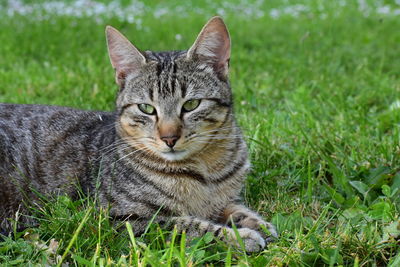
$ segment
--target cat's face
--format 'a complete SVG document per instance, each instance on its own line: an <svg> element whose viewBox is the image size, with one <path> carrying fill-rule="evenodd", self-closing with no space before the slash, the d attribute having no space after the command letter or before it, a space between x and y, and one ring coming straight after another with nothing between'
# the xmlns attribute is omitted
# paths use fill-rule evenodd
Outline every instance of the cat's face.
<svg viewBox="0 0 400 267"><path fill-rule="evenodd" d="M227 79L227 75L230 45L229 37L226 27L220 18L213 18L205 26L194 44L188 51L170 52L140 52L113 28L107 28L107 36L111 61L116 71L116 79L121 88L117 100L117 108L119 112L119 133L134 147L150 154L170 161L183 160L211 145L217 145L222 139L223 130L231 120L231 92Z"/></svg>

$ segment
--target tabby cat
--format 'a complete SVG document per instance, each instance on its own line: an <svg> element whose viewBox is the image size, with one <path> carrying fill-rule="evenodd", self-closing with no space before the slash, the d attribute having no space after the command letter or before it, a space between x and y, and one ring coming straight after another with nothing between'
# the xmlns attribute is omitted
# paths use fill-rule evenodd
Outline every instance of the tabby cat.
<svg viewBox="0 0 400 267"><path fill-rule="evenodd" d="M37 105L0 104L0 222L2 231L10 230L10 218L14 217L16 212L29 213L26 203L36 204L37 192L46 195L53 194L67 194L73 197L77 195L76 183L80 185L86 194L97 194L100 204L110 208L110 216L129 220L137 234L143 232L150 219L157 213L155 221L167 229L176 226L179 231L185 230L188 236L197 237L209 231L227 242L237 243L231 223L235 224L248 252L260 251L277 234L273 226L240 203L240 192L246 175L250 168L245 141L234 119L231 90L228 79L228 69L230 54L230 36L221 17L213 17L203 28L192 47L186 51L158 52L140 51L115 29L109 26L106 29L109 56L116 73L116 81L120 88L117 96L115 112L82 111L64 107ZM20 223L30 224L29 217L21 216ZM266 227L273 237L267 236L261 229Z"/></svg>

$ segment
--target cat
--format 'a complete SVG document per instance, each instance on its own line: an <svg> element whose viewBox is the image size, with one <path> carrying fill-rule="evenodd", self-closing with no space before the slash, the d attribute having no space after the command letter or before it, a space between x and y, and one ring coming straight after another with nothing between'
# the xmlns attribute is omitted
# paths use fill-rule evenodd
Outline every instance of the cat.
<svg viewBox="0 0 400 267"><path fill-rule="evenodd" d="M273 225L263 220L260 215L241 204L240 193L250 167L246 144L234 118L232 96L228 75L228 68L230 56L230 38L226 26L220 17L213 17L203 28L191 48L186 51L154 52L150 51L141 52L120 33L110 26L106 26L106 36L110 60L115 72L115 79L119 87L115 112L83 111L65 107L38 105L0 104L0 221L2 230L11 230L10 219L18 212L26 214L30 212L26 205L37 203L37 193L45 195L65 194L76 198L78 183L86 194L96 194L101 205L108 207L111 217L130 220L136 234L142 233L151 219L157 214L154 221L167 229L174 227L192 237L200 236L209 231L229 243L238 244L231 223L235 224L248 252L261 251L267 243L278 236ZM29 216L20 216L20 223L30 224ZM264 225L271 235L264 234Z"/></svg>

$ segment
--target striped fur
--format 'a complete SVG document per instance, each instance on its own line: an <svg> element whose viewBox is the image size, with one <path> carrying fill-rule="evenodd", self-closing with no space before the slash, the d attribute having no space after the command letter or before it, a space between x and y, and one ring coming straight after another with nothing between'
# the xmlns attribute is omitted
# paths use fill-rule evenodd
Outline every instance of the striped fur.
<svg viewBox="0 0 400 267"><path fill-rule="evenodd" d="M207 232L211 232L229 242L236 244L236 238L231 227L232 222L237 225L248 252L260 251L268 240L260 225L267 226L273 237L277 236L275 229L258 215L239 203L242 185L250 166L245 142L234 118L231 92L227 75L230 42L226 27L220 18L215 17L205 26L193 46L187 51L159 52L141 52L113 28L107 27L107 37L111 62L116 71L116 81L120 87L115 112L84 111L52 106L0 104L0 221L2 230L10 230L9 218L19 211L28 214L27 205L35 205L37 201L36 191L42 194L66 194L75 197L77 183L89 194L96 193L102 206L110 207L112 217L130 220L136 233L142 233L149 220L157 213L156 221L168 228L175 226L181 231L185 230L189 236L199 236ZM183 109L184 103L192 99L200 99L200 105L189 112ZM156 111L148 115L139 108L140 103L152 105ZM32 223L23 216L20 223Z"/></svg>

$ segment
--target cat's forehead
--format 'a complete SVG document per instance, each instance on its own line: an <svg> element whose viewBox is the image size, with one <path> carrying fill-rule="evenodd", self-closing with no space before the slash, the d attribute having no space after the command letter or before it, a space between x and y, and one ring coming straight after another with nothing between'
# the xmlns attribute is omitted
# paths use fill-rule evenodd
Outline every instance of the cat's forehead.
<svg viewBox="0 0 400 267"><path fill-rule="evenodd" d="M159 52L149 51L145 51L144 53L146 58L149 60L155 61L161 64L162 65L167 66L171 64L176 60L180 58L182 58L186 55L186 51L163 51Z"/></svg>
<svg viewBox="0 0 400 267"><path fill-rule="evenodd" d="M230 89L228 83L221 81L209 65L192 60L187 60L187 51L173 51L161 52L145 51L146 63L137 75L129 76L128 81L121 97L129 102L144 102L174 105L182 99L221 98L230 99Z"/></svg>
<svg viewBox="0 0 400 267"><path fill-rule="evenodd" d="M153 86L149 91L149 93L163 99L172 97L175 98L183 98L187 96L194 97L196 96L192 94L201 94L204 96L201 88L211 88L207 83L212 82L215 87L215 80L217 77L213 74L211 70L207 73L202 66L191 60L186 60L186 51L180 51L158 52L146 51L146 57L151 66L150 69L150 75L149 77ZM197 89L195 93L193 89Z"/></svg>
<svg viewBox="0 0 400 267"><path fill-rule="evenodd" d="M151 100L158 99L180 98L185 96L187 86L185 77L186 73L182 67L182 61L185 59L186 51L153 52L151 51L146 51L146 58L149 64L148 75L151 85L148 89L148 94Z"/></svg>

